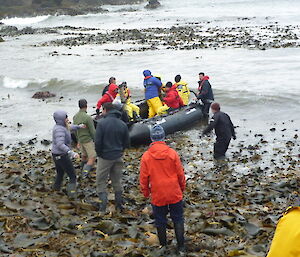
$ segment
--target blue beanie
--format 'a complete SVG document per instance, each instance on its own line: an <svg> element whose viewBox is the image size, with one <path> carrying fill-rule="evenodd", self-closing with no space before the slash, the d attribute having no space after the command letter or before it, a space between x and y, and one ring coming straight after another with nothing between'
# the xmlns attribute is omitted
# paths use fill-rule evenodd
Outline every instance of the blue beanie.
<svg viewBox="0 0 300 257"><path fill-rule="evenodd" d="M150 132L150 136L152 141L163 141L165 138L165 133L163 127L159 125L155 125L151 128Z"/></svg>

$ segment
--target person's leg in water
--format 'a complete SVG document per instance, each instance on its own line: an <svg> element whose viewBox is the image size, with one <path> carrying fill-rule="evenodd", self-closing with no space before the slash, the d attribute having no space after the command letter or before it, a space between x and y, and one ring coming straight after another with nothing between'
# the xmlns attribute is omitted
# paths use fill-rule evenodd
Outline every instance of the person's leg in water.
<svg viewBox="0 0 300 257"><path fill-rule="evenodd" d="M229 139L217 138L217 139L214 145L214 159L219 160L223 160L225 159L225 155L228 148L230 141L230 137Z"/></svg>

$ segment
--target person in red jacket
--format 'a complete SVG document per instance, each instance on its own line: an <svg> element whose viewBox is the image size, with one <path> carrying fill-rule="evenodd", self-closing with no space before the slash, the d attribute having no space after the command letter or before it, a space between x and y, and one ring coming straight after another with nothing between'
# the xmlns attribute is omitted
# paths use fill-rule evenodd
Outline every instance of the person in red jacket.
<svg viewBox="0 0 300 257"><path fill-rule="evenodd" d="M115 84L116 82L115 78L110 84L107 91L104 94L98 101L97 103L96 110L97 115L99 115L100 111L100 107L105 103L109 102L113 102L113 101L116 97L118 93L118 86Z"/></svg>
<svg viewBox="0 0 300 257"><path fill-rule="evenodd" d="M182 106L184 106L184 104L181 98L178 93L177 88L177 84L172 85L172 83L171 82L167 82L166 85L166 97L163 99L164 105L158 109L158 115L166 114L169 111L177 109Z"/></svg>
<svg viewBox="0 0 300 257"><path fill-rule="evenodd" d="M177 152L164 143L165 134L164 130L160 125L156 125L150 129L150 134L152 142L148 150L142 156L140 167L140 185L141 191L146 198L151 197L151 200L159 241L162 246L166 246L167 242L166 236L167 216L169 211L173 222L178 246L178 252L185 252L184 243L184 231L183 208L183 193L186 184L185 179L184 170Z"/></svg>

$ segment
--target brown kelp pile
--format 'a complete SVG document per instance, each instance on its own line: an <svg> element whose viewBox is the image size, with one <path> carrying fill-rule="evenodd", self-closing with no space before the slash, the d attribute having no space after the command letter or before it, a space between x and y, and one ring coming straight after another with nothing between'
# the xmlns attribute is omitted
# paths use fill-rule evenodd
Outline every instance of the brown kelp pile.
<svg viewBox="0 0 300 257"><path fill-rule="evenodd" d="M121 214L114 212L113 194L109 195L109 213L102 217L97 210L98 201L95 189L95 171L86 180L79 176L77 200L69 200L64 192L55 192L50 189L56 172L49 151L32 152L33 145L26 143L19 147L12 148L10 153L2 154L0 158L1 173L0 186L0 227L1 235L0 246L1 256L176 256L175 241L166 249L158 247L149 201L144 199L140 193L138 184L139 160L146 148L130 149L126 151L124 158L125 165L124 178L125 211ZM186 170L187 184L185 195L185 219L188 256L265 256L272 238L278 218L288 204L288 198L299 189L299 157L295 152L299 151L299 143L297 137L286 140L280 148L265 149L267 143L262 135L253 135L257 140L257 144L247 145L242 141L237 142L230 163L214 164L211 158L212 139L208 138L194 140L181 133L168 139L168 143L180 153ZM168 240L175 240L171 222L168 232ZM79 175L79 161L76 161L77 170Z"/></svg>

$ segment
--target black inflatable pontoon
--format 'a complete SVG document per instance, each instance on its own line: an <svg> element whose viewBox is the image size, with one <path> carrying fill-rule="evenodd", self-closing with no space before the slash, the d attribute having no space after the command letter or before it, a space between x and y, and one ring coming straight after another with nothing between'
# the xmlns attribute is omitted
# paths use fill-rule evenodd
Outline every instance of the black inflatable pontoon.
<svg viewBox="0 0 300 257"><path fill-rule="evenodd" d="M153 125L157 124L161 125L164 129L166 135L171 134L177 131L183 130L192 127L196 123L200 121L204 117L202 111L202 105L194 103L175 111L172 113L166 115L154 117L137 123L132 124L129 129L129 132L131 144L133 146L144 144L147 144L151 142L150 137L150 129Z"/></svg>

